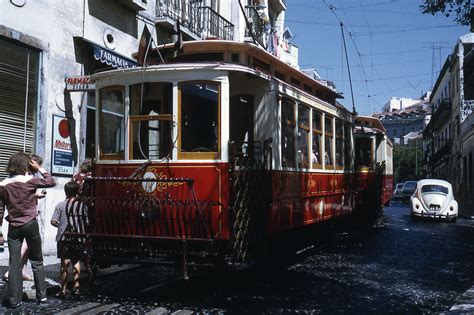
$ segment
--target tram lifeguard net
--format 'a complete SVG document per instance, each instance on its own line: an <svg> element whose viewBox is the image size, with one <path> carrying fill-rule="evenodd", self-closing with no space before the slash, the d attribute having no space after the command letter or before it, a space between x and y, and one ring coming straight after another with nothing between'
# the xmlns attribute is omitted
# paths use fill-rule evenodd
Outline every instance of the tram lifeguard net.
<svg viewBox="0 0 474 315"><path fill-rule="evenodd" d="M214 239L215 233L212 228L213 210L215 203L211 201L198 200L193 187L194 179L180 178L165 179L149 178L105 177L92 177L85 180L82 190L79 196L67 206L67 214L69 226L68 230L65 234L65 240L68 250L94 256L94 258L128 258L132 259L143 258L154 260L159 259L163 251L176 250L183 251L183 241L187 247L199 250L210 245Z"/></svg>

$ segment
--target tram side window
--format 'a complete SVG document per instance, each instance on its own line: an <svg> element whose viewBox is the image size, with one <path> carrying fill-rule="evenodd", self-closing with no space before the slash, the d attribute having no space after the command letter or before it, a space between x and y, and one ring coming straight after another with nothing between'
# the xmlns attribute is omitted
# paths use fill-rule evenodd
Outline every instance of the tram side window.
<svg viewBox="0 0 474 315"><path fill-rule="evenodd" d="M336 148L335 157L336 165L339 169L343 167L343 161L344 157L342 156L344 155L343 148L343 140L344 142L343 135L343 125L341 120L337 119L336 120Z"/></svg>
<svg viewBox="0 0 474 315"><path fill-rule="evenodd" d="M312 126L313 137L312 158L312 168L321 168L322 162L321 155L322 157L321 147L322 149L322 114L315 110L313 110L312 121L313 119Z"/></svg>
<svg viewBox="0 0 474 315"><path fill-rule="evenodd" d="M111 88L105 88L100 91L100 104L101 108L100 117L100 157L103 159L124 159L125 141L125 125L124 118L125 114L124 105L124 95L122 87L113 87Z"/></svg>
<svg viewBox="0 0 474 315"><path fill-rule="evenodd" d="M187 158L218 158L220 129L219 124L219 101L220 87L218 83L210 82L186 82L180 84L180 103L179 140L180 150L177 156Z"/></svg>
<svg viewBox="0 0 474 315"><path fill-rule="evenodd" d="M170 156L173 144L172 137L172 83L151 83L137 84L130 87L130 159L162 159Z"/></svg>
<svg viewBox="0 0 474 315"><path fill-rule="evenodd" d="M352 164L351 149L352 148L351 143L351 125L349 124L345 124L344 127L344 164L346 168L350 168Z"/></svg>
<svg viewBox="0 0 474 315"><path fill-rule="evenodd" d="M325 119L325 155L324 159L325 161L325 165L332 166L333 164L333 144L332 140L334 136L333 131L332 122L333 118L331 117L326 116Z"/></svg>
<svg viewBox="0 0 474 315"><path fill-rule="evenodd" d="M372 152L372 140L369 138L357 138L359 139L355 139L355 150L356 148L355 155L355 162L357 167L371 167L372 165L373 158L372 157L373 153Z"/></svg>
<svg viewBox="0 0 474 315"><path fill-rule="evenodd" d="M300 105L298 108L298 139L297 148L298 168L309 168L309 136L310 132L309 121L309 108Z"/></svg>
<svg viewBox="0 0 474 315"><path fill-rule="evenodd" d="M281 140L282 162L282 167L296 167L295 146L295 131L296 125L294 107L294 103L288 100L284 99L281 106Z"/></svg>

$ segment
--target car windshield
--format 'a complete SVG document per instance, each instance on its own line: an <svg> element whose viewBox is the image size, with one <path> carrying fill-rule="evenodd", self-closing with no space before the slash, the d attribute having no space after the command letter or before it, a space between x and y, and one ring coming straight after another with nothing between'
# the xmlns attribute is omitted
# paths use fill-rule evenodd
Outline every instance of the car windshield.
<svg viewBox="0 0 474 315"><path fill-rule="evenodd" d="M416 185L416 182L409 182L405 183L404 189L415 189Z"/></svg>
<svg viewBox="0 0 474 315"><path fill-rule="evenodd" d="M402 189L404 186L404 184L397 184L396 189Z"/></svg>
<svg viewBox="0 0 474 315"><path fill-rule="evenodd" d="M442 193L447 195L449 191L447 187L439 185L424 185L421 189L422 193Z"/></svg>

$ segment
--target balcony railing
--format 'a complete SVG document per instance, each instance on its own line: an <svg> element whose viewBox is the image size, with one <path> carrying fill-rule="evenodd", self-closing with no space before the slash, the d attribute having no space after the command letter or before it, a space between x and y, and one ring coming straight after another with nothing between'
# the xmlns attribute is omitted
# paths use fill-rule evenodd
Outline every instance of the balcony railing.
<svg viewBox="0 0 474 315"><path fill-rule="evenodd" d="M166 17L179 22L181 26L187 29L199 38L206 39L210 38L214 39L233 40L234 25L224 18L211 8L206 6L201 6L200 2L188 2L173 0L158 0L157 5L156 14L157 18L161 18Z"/></svg>
<svg viewBox="0 0 474 315"><path fill-rule="evenodd" d="M254 6L246 6L247 12L246 11L248 22L248 26L246 29L246 36L248 37L252 37L252 33L256 39L262 43L264 43L265 24L258 12L256 7Z"/></svg>
<svg viewBox="0 0 474 315"><path fill-rule="evenodd" d="M461 123L463 123L466 118L473 112L474 112L474 100L464 100L463 104L461 104Z"/></svg>
<svg viewBox="0 0 474 315"><path fill-rule="evenodd" d="M434 154L434 158L433 159L437 165L444 163L448 163L451 155L452 144L452 140L447 140L444 145L439 148Z"/></svg>
<svg viewBox="0 0 474 315"><path fill-rule="evenodd" d="M203 32L204 38L212 38L228 40L232 40L233 38L234 25L220 15L210 7L199 7L203 20Z"/></svg>
<svg viewBox="0 0 474 315"><path fill-rule="evenodd" d="M434 129L432 130L438 130L442 128L447 122L449 119L451 115L451 108L452 104L451 99L443 99L437 108L435 108L433 113L432 114L429 125L432 125L429 127Z"/></svg>

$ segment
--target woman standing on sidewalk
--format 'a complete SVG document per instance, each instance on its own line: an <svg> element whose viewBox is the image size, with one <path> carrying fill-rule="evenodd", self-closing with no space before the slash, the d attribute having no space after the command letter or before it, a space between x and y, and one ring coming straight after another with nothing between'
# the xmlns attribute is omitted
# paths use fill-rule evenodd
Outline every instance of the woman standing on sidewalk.
<svg viewBox="0 0 474 315"><path fill-rule="evenodd" d="M25 238L29 249L29 258L32 267L36 292L36 298L39 304L47 301L41 238L39 231L39 226L36 218L38 214L37 212L36 191L39 188L46 188L55 186L55 182L51 175L27 154L21 152L12 155L9 160L7 171L10 176L0 183L0 199L8 209L8 215L6 219L10 224L8 233L9 263L10 270L8 286L8 306L15 308L21 303L22 291L23 287L22 280L21 247ZM40 172L43 178L34 177L27 171Z"/></svg>

